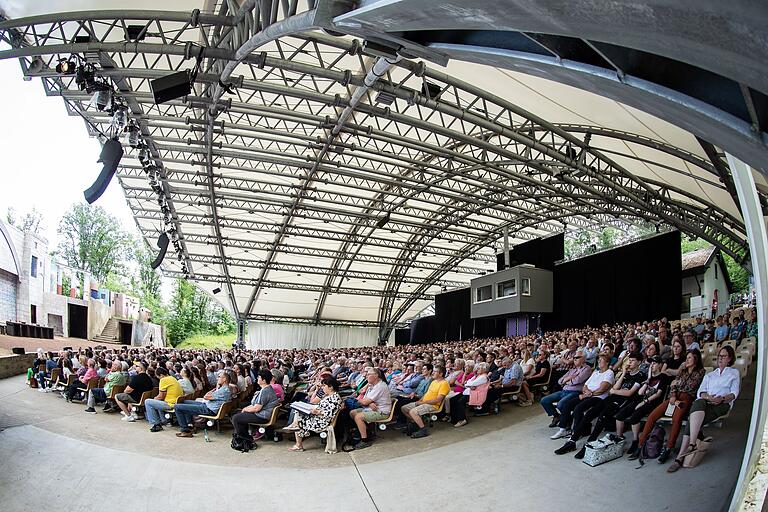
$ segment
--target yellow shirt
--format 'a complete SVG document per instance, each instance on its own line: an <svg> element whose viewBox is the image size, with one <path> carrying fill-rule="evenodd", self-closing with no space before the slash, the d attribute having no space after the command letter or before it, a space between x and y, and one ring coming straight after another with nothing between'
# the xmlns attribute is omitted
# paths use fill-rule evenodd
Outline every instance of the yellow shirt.
<svg viewBox="0 0 768 512"><path fill-rule="evenodd" d="M161 392L165 391L166 393L164 401L171 406L174 406L179 397L183 395L183 391L181 385L174 377L166 376L161 379L159 383L159 391Z"/></svg>
<svg viewBox="0 0 768 512"><path fill-rule="evenodd" d="M448 395L450 391L450 385L447 380L444 379L439 381L435 380L432 381L427 391L421 400L423 402L427 402L435 399L442 394L444 397ZM432 404L434 410L438 410L441 404Z"/></svg>

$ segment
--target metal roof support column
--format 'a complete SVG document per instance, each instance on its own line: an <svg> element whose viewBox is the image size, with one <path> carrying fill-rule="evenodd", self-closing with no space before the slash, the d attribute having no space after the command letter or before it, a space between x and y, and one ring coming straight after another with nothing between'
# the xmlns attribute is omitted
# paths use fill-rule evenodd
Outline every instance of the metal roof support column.
<svg viewBox="0 0 768 512"><path fill-rule="evenodd" d="M751 267L757 299L756 306L757 320L759 324L757 346L757 373L755 381L754 398L750 426L739 476L732 497L729 510L735 512L739 509L750 481L755 472L761 448L768 410L768 395L765 390L768 386L765 380L768 369L768 354L766 346L766 333L764 327L768 321L766 295L768 288L768 262L765 257L768 252L768 237L765 220L759 200L752 171L747 165L728 153L727 158L743 214L749 242L749 251Z"/></svg>

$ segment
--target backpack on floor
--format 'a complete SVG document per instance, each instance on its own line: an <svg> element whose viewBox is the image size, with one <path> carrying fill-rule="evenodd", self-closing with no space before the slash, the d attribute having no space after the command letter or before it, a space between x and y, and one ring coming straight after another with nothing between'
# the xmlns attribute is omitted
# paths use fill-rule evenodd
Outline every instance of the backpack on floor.
<svg viewBox="0 0 768 512"><path fill-rule="evenodd" d="M244 453L256 448L252 438L249 436L242 436L234 432L232 436L231 447L232 449Z"/></svg>
<svg viewBox="0 0 768 512"><path fill-rule="evenodd" d="M644 460L657 458L660 454L664 446L666 432L664 428L660 423L656 423L647 439L645 441L641 448L639 460L641 465L644 465Z"/></svg>

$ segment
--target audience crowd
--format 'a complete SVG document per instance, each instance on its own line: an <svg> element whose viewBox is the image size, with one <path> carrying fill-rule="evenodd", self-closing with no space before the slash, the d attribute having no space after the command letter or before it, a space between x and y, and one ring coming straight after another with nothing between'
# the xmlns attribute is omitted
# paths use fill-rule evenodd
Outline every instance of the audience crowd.
<svg viewBox="0 0 768 512"><path fill-rule="evenodd" d="M193 437L201 426L200 416L216 417L224 404L232 404L230 421L236 435L256 441L264 435L249 426L269 423L275 409L282 406L286 419L272 429L293 433L295 441L290 451L304 451L303 439L326 430L341 419L353 435L354 449L364 449L373 443L376 423L390 423L415 439L427 436L434 415L460 429L476 417L497 413L503 398L512 398L521 408L532 405L537 395L555 433L550 437L566 441L555 453L560 455L575 451L578 459L585 455L584 443L597 439L604 431L631 432L630 459L637 458L656 421L672 412L670 434L658 458L660 464L669 460L681 431L683 435L679 451L668 471L677 471L707 423L728 413L739 393L740 373L732 367L741 340L758 335L754 309L739 309L712 320L673 321L662 320L545 332L511 338L476 339L431 344L337 349L201 350L146 347L109 347L63 351L58 355L40 350L29 375L36 378L41 392L58 391L66 401L81 400L87 407L84 412L95 414L97 404L104 404L103 412L115 412L123 422L135 422L143 416L154 433L175 422L180 438ZM705 373L701 348L713 342L719 347L712 371Z"/></svg>

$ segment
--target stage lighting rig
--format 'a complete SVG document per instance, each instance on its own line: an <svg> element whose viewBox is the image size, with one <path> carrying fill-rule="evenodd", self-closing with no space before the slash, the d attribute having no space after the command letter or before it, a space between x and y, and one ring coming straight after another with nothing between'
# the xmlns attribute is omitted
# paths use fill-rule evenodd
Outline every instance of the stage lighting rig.
<svg viewBox="0 0 768 512"><path fill-rule="evenodd" d="M77 69L77 65L75 61L74 62L70 56L70 59L60 59L58 64L56 65L55 69L57 73L65 75L70 75L75 74Z"/></svg>
<svg viewBox="0 0 768 512"><path fill-rule="evenodd" d="M124 141L126 144L134 148L140 147L141 139L141 133L139 128L133 121L129 121L128 125L124 129L125 134ZM139 156L140 161L142 156Z"/></svg>

